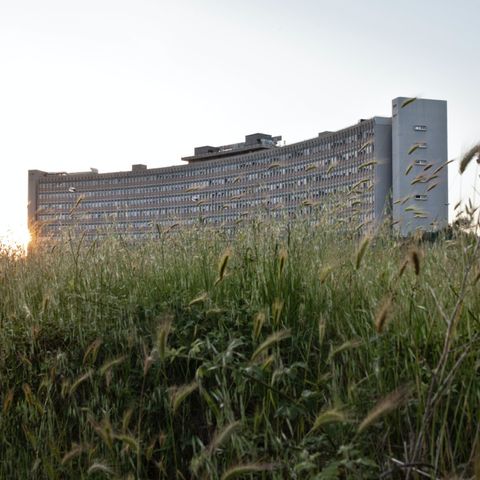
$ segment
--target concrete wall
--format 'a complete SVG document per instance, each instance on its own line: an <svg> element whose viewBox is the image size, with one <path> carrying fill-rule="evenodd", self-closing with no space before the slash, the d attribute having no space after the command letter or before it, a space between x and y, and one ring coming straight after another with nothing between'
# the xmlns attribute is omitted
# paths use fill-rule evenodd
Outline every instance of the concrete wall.
<svg viewBox="0 0 480 480"><path fill-rule="evenodd" d="M29 170L28 173L28 223L29 225L33 224L36 220L37 204L37 187L39 179L44 176L45 172L37 170Z"/></svg>
<svg viewBox="0 0 480 480"><path fill-rule="evenodd" d="M447 167L439 168L447 162L447 105L445 101L438 100L418 99L405 105L407 98L401 97L392 100L392 169L393 219L399 232L404 236L416 230L432 231L443 227L448 223L448 182ZM426 148L415 148L420 145Z"/></svg>
<svg viewBox="0 0 480 480"><path fill-rule="evenodd" d="M375 196L374 200L375 218L376 224L380 224L391 211L392 172L392 118L374 117L374 157L376 162L375 171Z"/></svg>
<svg viewBox="0 0 480 480"><path fill-rule="evenodd" d="M38 196L37 189L40 178L45 177L45 172L37 170L28 170L28 207L27 205L28 212L28 226L32 239L32 241L35 240L36 234L36 230L35 225L37 218L36 216L38 207Z"/></svg>

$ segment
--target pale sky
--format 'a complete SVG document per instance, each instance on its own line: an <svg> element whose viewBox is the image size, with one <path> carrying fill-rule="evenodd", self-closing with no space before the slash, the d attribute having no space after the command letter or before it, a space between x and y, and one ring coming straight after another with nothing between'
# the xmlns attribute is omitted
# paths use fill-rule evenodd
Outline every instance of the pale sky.
<svg viewBox="0 0 480 480"><path fill-rule="evenodd" d="M27 169L51 171L84 171L94 167L104 172L130 169L132 164L145 163L151 168L181 163L180 157L191 154L196 145L238 143L247 134L259 131L281 136L289 143L313 137L323 130L335 130L376 115L390 116L391 100L398 96L418 96L448 100L449 158L455 158L480 139L480 39L478 34L479 0L362 0L174 0L0 0L0 235L22 236L27 222ZM450 170L450 203L474 195L472 186L480 171L476 163L460 178L455 164Z"/></svg>

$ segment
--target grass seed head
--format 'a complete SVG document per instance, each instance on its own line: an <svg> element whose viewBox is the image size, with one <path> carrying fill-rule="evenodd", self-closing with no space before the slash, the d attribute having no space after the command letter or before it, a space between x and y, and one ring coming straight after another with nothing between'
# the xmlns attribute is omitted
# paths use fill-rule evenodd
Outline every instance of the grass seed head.
<svg viewBox="0 0 480 480"><path fill-rule="evenodd" d="M203 292L203 293L191 300L188 305L191 306L198 304L203 303L208 299L208 294L207 292Z"/></svg>
<svg viewBox="0 0 480 480"><path fill-rule="evenodd" d="M283 310L284 304L284 300L280 298L275 298L272 304L272 319L273 325L278 326L278 325L280 321L280 317Z"/></svg>
<svg viewBox="0 0 480 480"><path fill-rule="evenodd" d="M327 424L334 423L343 423L347 421L347 418L344 412L337 408L331 408L333 409L326 410L320 413L316 418L313 426L311 431L316 431L321 427Z"/></svg>
<svg viewBox="0 0 480 480"><path fill-rule="evenodd" d="M8 391L3 401L3 405L2 409L3 415L7 414L13 401L14 395L14 389L13 387L8 390Z"/></svg>
<svg viewBox="0 0 480 480"><path fill-rule="evenodd" d="M197 390L199 385L195 380L189 384L184 385L172 388L170 392L170 401L173 414L175 414L180 406L186 398L196 390Z"/></svg>
<svg viewBox="0 0 480 480"><path fill-rule="evenodd" d="M459 170L462 175L466 169L470 163L470 162L475 159L480 165L480 144L476 144L478 145L473 146L469 151L465 153L460 162Z"/></svg>
<svg viewBox="0 0 480 480"><path fill-rule="evenodd" d="M356 270L359 270L360 266L361 266L362 260L370 243L371 239L368 235L362 241L357 251L355 265Z"/></svg>
<svg viewBox="0 0 480 480"><path fill-rule="evenodd" d="M473 464L475 479L476 480L480 479L480 443L477 442L477 446L476 446L474 455Z"/></svg>
<svg viewBox="0 0 480 480"><path fill-rule="evenodd" d="M333 270L333 267L329 266L325 266L320 272L319 279L321 284L325 283L330 274Z"/></svg>
<svg viewBox="0 0 480 480"><path fill-rule="evenodd" d="M272 346L285 339L291 336L290 330L282 330L275 332L268 336L266 340L256 349L252 355L251 360L252 362L256 360L263 352Z"/></svg>
<svg viewBox="0 0 480 480"><path fill-rule="evenodd" d="M126 432L130 423L133 414L133 410L132 408L128 408L124 413L122 417L122 432Z"/></svg>
<svg viewBox="0 0 480 480"><path fill-rule="evenodd" d="M106 374L114 367L119 365L125 361L127 357L125 356L121 356L114 359L105 362L99 370L99 374L102 376Z"/></svg>
<svg viewBox="0 0 480 480"><path fill-rule="evenodd" d="M207 449L207 452L210 454L214 453L217 449L221 447L236 431L240 429L241 425L241 421L235 421L228 424L222 429L217 431Z"/></svg>
<svg viewBox="0 0 480 480"><path fill-rule="evenodd" d="M259 312L255 314L253 321L253 338L256 339L260 336L261 331L266 319L266 316L264 312Z"/></svg>
<svg viewBox="0 0 480 480"><path fill-rule="evenodd" d="M420 273L421 268L420 267L420 252L415 249L411 249L409 255L409 259L414 269L416 275L418 276Z"/></svg>
<svg viewBox="0 0 480 480"><path fill-rule="evenodd" d="M405 260L401 266L399 271L398 274L398 278L401 278L403 275L408 265L408 260Z"/></svg>
<svg viewBox="0 0 480 480"><path fill-rule="evenodd" d="M72 446L71 450L66 453L63 457L60 464L64 465L68 463L82 454L85 450L85 448L81 445L74 443Z"/></svg>
<svg viewBox="0 0 480 480"><path fill-rule="evenodd" d="M103 342L101 338L96 338L87 348L84 354L82 362L84 366L90 356L91 358L91 363L95 363L99 349L102 343Z"/></svg>
<svg viewBox="0 0 480 480"><path fill-rule="evenodd" d="M288 255L288 253L286 249L282 247L279 252L278 257L278 262L279 267L278 268L278 272L279 276L281 276L284 270L284 269Z"/></svg>
<svg viewBox="0 0 480 480"><path fill-rule="evenodd" d="M390 294L383 302L375 317L375 321L374 322L377 333L382 333L384 329L387 320L391 312L392 306L392 298Z"/></svg>
<svg viewBox="0 0 480 480"><path fill-rule="evenodd" d="M167 354L168 345L167 343L170 332L173 319L172 315L168 315L163 318L159 327L157 331L157 347L160 360L162 361L166 358Z"/></svg>
<svg viewBox="0 0 480 480"><path fill-rule="evenodd" d="M381 417L400 407L406 403L410 395L411 390L409 386L401 386L391 393L379 401L367 415L360 424L358 428L359 433L375 422Z"/></svg>
<svg viewBox="0 0 480 480"><path fill-rule="evenodd" d="M222 474L221 480L230 480L247 475L262 472L275 470L275 465L267 463L250 463L248 464L238 465L231 467L226 471Z"/></svg>
<svg viewBox="0 0 480 480"><path fill-rule="evenodd" d="M417 97L412 97L403 101L402 105L401 103L401 108L404 108L411 104L417 100Z"/></svg>
<svg viewBox="0 0 480 480"><path fill-rule="evenodd" d="M319 344L320 346L323 345L324 340L326 331L326 321L324 317L323 316L319 318L318 323L318 332Z"/></svg>
<svg viewBox="0 0 480 480"><path fill-rule="evenodd" d="M335 356L338 354L348 350L360 347L363 343L361 339L357 338L359 339L352 339L345 342L339 346L335 348L332 347L332 349L329 355L328 359L330 360Z"/></svg>
<svg viewBox="0 0 480 480"><path fill-rule="evenodd" d="M412 145L408 151L408 155L410 155L416 151L416 150L420 148L420 145L419 144L416 144Z"/></svg>
<svg viewBox="0 0 480 480"><path fill-rule="evenodd" d="M219 273L219 277L218 275L219 280L222 280L224 276L228 262L230 258L232 253L230 248L227 248L227 249L223 254L220 260L218 269Z"/></svg>
<svg viewBox="0 0 480 480"><path fill-rule="evenodd" d="M114 476L116 474L115 473L112 468L107 465L108 464L98 462L94 462L89 468L87 472L88 475L95 473L100 473L105 474L110 476Z"/></svg>
<svg viewBox="0 0 480 480"><path fill-rule="evenodd" d="M90 369L76 380L73 383L70 388L69 394L72 395L77 389L81 384L85 382L91 378L93 374L93 370Z"/></svg>
<svg viewBox="0 0 480 480"><path fill-rule="evenodd" d="M153 353L149 355L147 355L145 356L144 361L143 376L145 377L153 364L155 360Z"/></svg>
<svg viewBox="0 0 480 480"><path fill-rule="evenodd" d="M136 453L138 453L140 448L139 442L133 437L131 435L123 434L116 434L112 437L116 440L120 441L126 445Z"/></svg>

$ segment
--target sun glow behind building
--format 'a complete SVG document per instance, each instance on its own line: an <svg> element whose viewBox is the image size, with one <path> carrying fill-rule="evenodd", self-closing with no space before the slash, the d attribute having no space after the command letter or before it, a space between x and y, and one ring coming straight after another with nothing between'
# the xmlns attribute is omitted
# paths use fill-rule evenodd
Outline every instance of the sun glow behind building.
<svg viewBox="0 0 480 480"><path fill-rule="evenodd" d="M27 225L19 225L18 229L11 230L7 230L4 234L0 235L0 246L4 247L10 250L22 252L26 252L29 244L32 238L30 232L26 226Z"/></svg>

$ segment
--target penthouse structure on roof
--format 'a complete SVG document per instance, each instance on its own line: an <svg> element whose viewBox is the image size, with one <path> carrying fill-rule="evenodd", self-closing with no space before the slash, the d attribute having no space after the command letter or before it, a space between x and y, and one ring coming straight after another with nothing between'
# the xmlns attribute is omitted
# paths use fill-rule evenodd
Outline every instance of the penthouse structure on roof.
<svg viewBox="0 0 480 480"><path fill-rule="evenodd" d="M193 150L195 155L184 157L181 159L190 163L202 160L206 160L218 158L222 158L252 152L275 147L282 138L281 136L272 137L271 135L259 133L245 135L245 142L226 145L218 147L206 146L197 147Z"/></svg>
<svg viewBox="0 0 480 480"><path fill-rule="evenodd" d="M200 221L217 225L231 225L256 210L275 216L290 216L316 208L328 210L337 197L342 197L342 208L335 213L335 218L364 225L378 223L388 217L403 236L417 229L429 231L445 226L448 218L447 149L447 118L445 101L399 97L392 101L392 117L372 117L335 132L323 132L313 138L285 146L277 146L282 137L258 133L247 135L244 142L217 147L205 146L195 148L194 155L181 158L188 164L149 169L143 164L134 164L129 172L100 173L96 170L76 173L29 170L29 195L28 218L32 235L38 239L57 237L68 227L92 238L112 229L139 239L147 235L157 226L167 227L173 224L189 225Z"/></svg>

